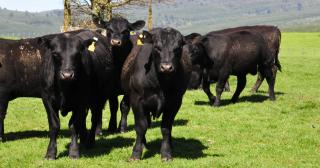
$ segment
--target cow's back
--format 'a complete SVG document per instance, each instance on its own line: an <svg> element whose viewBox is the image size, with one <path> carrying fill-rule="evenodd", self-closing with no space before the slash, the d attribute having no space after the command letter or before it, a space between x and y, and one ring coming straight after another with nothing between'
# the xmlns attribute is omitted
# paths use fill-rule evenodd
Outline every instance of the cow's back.
<svg viewBox="0 0 320 168"><path fill-rule="evenodd" d="M34 39L12 40L8 40L7 43L2 39L0 43L5 43L0 49L0 61L1 65L0 72L0 87L7 89L7 92L11 92L12 98L19 97L40 97L40 82L42 70L42 60L43 60L40 47L36 38Z"/></svg>

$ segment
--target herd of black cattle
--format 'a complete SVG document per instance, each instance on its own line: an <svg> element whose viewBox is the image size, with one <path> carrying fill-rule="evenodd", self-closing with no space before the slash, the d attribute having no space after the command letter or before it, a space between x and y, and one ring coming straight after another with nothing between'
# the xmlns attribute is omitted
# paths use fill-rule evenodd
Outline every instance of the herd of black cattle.
<svg viewBox="0 0 320 168"><path fill-rule="evenodd" d="M231 101L235 103L246 84L246 74L258 74L258 79L252 91L258 89L265 77L269 86L269 96L271 100L275 100L274 87L276 71L281 69L278 56L281 35L279 29L273 26L250 26L234 28L211 32L205 35L194 33L184 36L178 31L172 28L156 28L151 31L136 32L145 26L145 21L137 21L131 24L125 18L114 18L108 22L101 22L101 28L95 31L89 30L81 30L27 39L17 40L0 39L0 140L4 140L4 123L8 102L18 97L33 97L42 98L48 117L50 140L45 159L56 159L57 149L56 139L60 129L59 110L64 117L69 112L73 112L69 122L71 134L71 142L69 148L69 158L79 158L79 149L78 138L80 138L80 143L87 147L93 147L96 134L101 134L102 112L107 100L109 101L111 115L108 130L110 132L125 132L127 128L127 117L130 107L132 107L135 121L136 140L132 153L131 160L141 159L142 151L146 144L145 134L151 123L151 117L157 118L162 115L161 130L163 138L161 146L161 157L164 161L172 159L171 144L171 131L175 117L181 105L183 96L188 88L197 88L201 85L211 104L219 107L222 91L227 87L229 75L237 75L237 87ZM124 95L120 104L121 120L117 128L118 95ZM86 127L86 119L89 108L92 114L90 132ZM213 81L217 81L215 97L210 91L210 85Z"/></svg>

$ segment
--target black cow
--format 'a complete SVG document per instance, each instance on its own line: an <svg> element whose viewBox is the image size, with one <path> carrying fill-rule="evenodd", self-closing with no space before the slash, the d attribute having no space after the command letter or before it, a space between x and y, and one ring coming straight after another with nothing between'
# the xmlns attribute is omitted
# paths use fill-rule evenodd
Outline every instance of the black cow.
<svg viewBox="0 0 320 168"><path fill-rule="evenodd" d="M261 34L261 36L265 39L267 43L267 47L271 54L270 56L274 58L274 65L272 69L273 71L274 81L276 77L277 70L281 70L281 66L278 57L281 40L281 34L280 29L274 26L264 25L258 25L256 26L245 26L241 27L231 28L215 31L210 32L208 35L213 34L211 35L218 34L225 34L242 31L244 30L246 31L250 31ZM258 75L256 83L254 85L251 90L253 93L257 92L265 77L260 73L258 71Z"/></svg>
<svg viewBox="0 0 320 168"><path fill-rule="evenodd" d="M40 47L37 42L38 40L36 37L35 39L13 40L0 39L0 140L4 140L4 121L6 114L8 102L18 97L41 97L41 76L40 72L42 71L42 61L43 63L42 51Z"/></svg>
<svg viewBox="0 0 320 168"><path fill-rule="evenodd" d="M48 35L43 37L37 38L18 40L7 40L1 39L0 42L0 85L0 128L0 138L3 139L4 129L4 120L6 113L8 102L18 97L35 97L42 98L44 104L47 111L50 131L50 142L46 156L49 159L54 159L56 152L56 139L60 126L58 113L53 112L59 110L62 100L62 99L55 87L52 87L53 84L58 85L62 87L62 83L68 83L76 75L70 71L56 71L53 64L54 60L38 42L43 42L42 38L49 39L53 39L53 38L68 35L66 34L56 34L54 35ZM59 78L61 82L57 83L55 82L54 78ZM67 34L74 34L81 31L75 31ZM53 90L55 94L52 94ZM65 64L60 66L65 66Z"/></svg>
<svg viewBox="0 0 320 168"><path fill-rule="evenodd" d="M68 36L56 37L51 40L46 40L47 52L53 59L55 67L57 67L59 71L66 71L71 77L70 82L67 83L61 82L61 79L52 79L58 82L53 82L50 87L58 87L58 89L51 91L50 95L54 94L59 89L59 94L62 98L61 105L62 114L65 115L70 111L72 111L72 115L68 125L72 134L71 143L69 149L69 156L72 158L79 158L79 146L77 142L78 136L80 136L80 142L87 142L87 145L94 145L95 132L99 118L101 118L103 108L106 101L110 96L115 85L114 82L114 63L111 50L110 40L97 33L89 31L84 31L72 36ZM92 127L88 138L87 136L85 123L87 111L90 107L92 114ZM53 152L51 157L56 156ZM66 76L63 72L61 76ZM55 86L55 83L59 84Z"/></svg>
<svg viewBox="0 0 320 168"><path fill-rule="evenodd" d="M190 58L183 54L182 55L184 42L183 37L177 30L170 28L158 28L153 30L149 33L144 30L143 35L145 43L141 48L131 68L127 73L127 80L122 80L122 85L130 98L130 104L134 113L135 123L135 128L137 136L135 146L134 144L131 160L141 159L142 151L146 144L146 140L145 136L151 115L155 118L158 118L162 114L161 130L163 137L161 148L161 156L162 160L172 160L172 154L171 149L172 143L171 132L174 120L175 117L181 105L183 96L187 88L191 71L191 62Z"/></svg>
<svg viewBox="0 0 320 168"><path fill-rule="evenodd" d="M198 47L193 47L193 45L190 45L190 51L189 51L192 63L192 71L189 84L188 87L188 89L198 89L201 84L202 80L203 70L202 64L203 65L201 57L202 54L197 53L200 51L196 48ZM193 44L193 41L202 36L198 33L192 33L184 37L185 43L188 44Z"/></svg>
<svg viewBox="0 0 320 168"><path fill-rule="evenodd" d="M224 87L230 75L236 75L238 80L237 88L231 100L234 104L237 101L240 94L244 88L246 83L246 73L256 74L258 70L262 75L266 77L269 85L269 95L271 100L275 100L274 89L274 80L272 72L272 67L274 64L274 58L270 55L272 54L268 49L265 39L258 33L247 31L239 31L226 34L212 34L204 36L196 43L203 52L205 60L204 63L204 67L203 88L211 103L216 106L220 106L220 98ZM218 81L216 88L217 97L214 97L210 91L210 80L213 79Z"/></svg>
<svg viewBox="0 0 320 168"><path fill-rule="evenodd" d="M192 61L192 71L189 84L188 87L188 89L197 89L201 86L202 82L203 72L203 57L202 59L203 54L200 53L201 51L198 46L195 46L198 44L195 44L201 36L201 34L197 33L192 33L184 37L185 39L186 44L193 44L195 45L188 45L187 49ZM225 87L225 91L230 91L230 87L228 82L227 80ZM212 83L217 81L211 81Z"/></svg>
<svg viewBox="0 0 320 168"><path fill-rule="evenodd" d="M118 96L123 94L120 82L121 73L123 64L133 48L134 44L130 38L130 32L140 30L145 26L145 22L141 20L131 23L127 20L123 18L119 17L114 17L108 22L102 22L101 27L107 30L107 35L111 40L112 49L112 53L115 57L114 62L115 72L114 70L115 76L116 87L114 93L109 100L110 109L111 115L108 130L108 132L114 133L118 131L123 132L127 132L127 116L130 109L129 105L125 104L124 99L127 99L127 96L124 96L120 106L121 114L121 119L119 124L119 128L117 130L117 122L118 100ZM102 118L101 118L97 127L96 134L102 134Z"/></svg>

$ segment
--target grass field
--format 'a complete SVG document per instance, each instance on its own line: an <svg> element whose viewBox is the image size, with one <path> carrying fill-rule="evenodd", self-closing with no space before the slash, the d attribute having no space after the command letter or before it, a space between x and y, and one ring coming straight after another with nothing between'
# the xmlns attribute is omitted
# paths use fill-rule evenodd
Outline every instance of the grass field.
<svg viewBox="0 0 320 168"><path fill-rule="evenodd" d="M67 146L70 141L67 126L69 116L65 118L61 117L62 130L58 140L58 157L56 161L45 161L44 157L49 140L46 114L40 100L23 98L10 102L7 116L5 122L5 134L8 140L4 143L0 143L0 167L246 167L320 167L320 88L319 82L320 66L320 33L283 33L280 55L280 60L284 71L278 74L276 84L277 101L272 102L267 99L267 86L264 82L259 93L251 95L249 91L256 77L248 75L248 81L247 86L241 95L240 102L236 104L228 104L236 85L235 78L231 78L231 93L223 93L222 98L223 106L218 108L211 107L207 104L208 100L203 91L199 90L187 92L184 98L183 106L177 116L175 125L173 129L173 141L174 147L173 151L174 161L167 163L162 163L159 154L161 142L161 135L159 127L160 120L155 121L152 128L147 133L148 150L144 150L143 161L128 162L135 138L135 133L133 129L133 114L129 113L129 132L116 135L105 135L97 138L96 147L90 150L82 149L80 160L72 160L68 158ZM103 120L105 129L108 121L109 115L106 111Z"/></svg>

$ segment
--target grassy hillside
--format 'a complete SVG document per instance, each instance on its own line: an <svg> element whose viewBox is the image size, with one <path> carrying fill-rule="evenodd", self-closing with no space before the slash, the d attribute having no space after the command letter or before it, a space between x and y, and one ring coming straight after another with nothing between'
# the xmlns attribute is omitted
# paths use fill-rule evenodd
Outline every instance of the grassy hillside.
<svg viewBox="0 0 320 168"><path fill-rule="evenodd" d="M220 29L245 25L269 24L278 26L284 31L295 31L312 32L320 31L320 10L318 9L320 5L320 0L242 0L241 2L237 0L176 0L176 3L168 5L160 4L154 4L154 22L155 26L169 26L174 27L186 34L192 32L206 33L208 31ZM36 13L22 12L0 9L0 36L7 36L30 37L59 32L63 21L63 11L59 10ZM119 11L132 21L139 19L147 19L147 8L132 6Z"/></svg>
<svg viewBox="0 0 320 168"><path fill-rule="evenodd" d="M3 9L0 9L0 36L21 37L31 37L60 32L60 27L63 23L63 10L56 10L44 12L35 13L15 11Z"/></svg>
<svg viewBox="0 0 320 168"><path fill-rule="evenodd" d="M155 18L154 16L155 26L170 26L175 27L184 33L198 32L203 33L213 30L246 25L269 24L279 26L281 29L291 31L320 31L319 25L320 21L320 10L317 9L320 4L320 0L281 0L283 1L275 0L245 0L241 1L235 0L223 0L225 1L218 0L176 0L177 4L168 6L159 4L154 5ZM146 9L139 8L130 10L129 11L128 17L133 20L137 19L141 16L146 16L147 12ZM303 28L309 28L307 29L300 28L304 25L309 26Z"/></svg>
<svg viewBox="0 0 320 168"><path fill-rule="evenodd" d="M202 90L188 91L185 96L182 107L177 116L175 125L173 129L174 159L171 163L161 163L159 153L161 142L161 135L159 127L159 120L153 122L153 128L149 129L146 136L149 150L145 150L143 160L131 163L127 161L130 156L135 137L133 129L133 114L129 113L129 132L121 135L107 135L97 138L97 143L94 149L88 150L83 149L79 160L70 160L67 156L67 146L70 141L67 126L69 117L65 118L61 117L62 130L58 140L58 159L54 161L47 161L43 159L49 141L48 136L48 128L46 116L42 103L39 99L33 99L23 98L10 102L7 116L5 122L5 133L7 137L7 142L0 144L0 167L145 167L267 167L318 167L320 163L320 97L320 92L318 76L320 72L320 47L320 33L283 33L280 55L280 60L284 71L278 74L276 84L276 93L277 99L274 103L266 99L267 86L264 82L259 93L251 95L249 91L256 77L248 75L248 81L247 86L240 97L240 102L236 104L228 104L236 85L234 76L231 80L231 93L223 93L222 100L223 106L218 108L211 107L207 104L208 100ZM103 120L105 129L109 118L108 107L106 107Z"/></svg>

